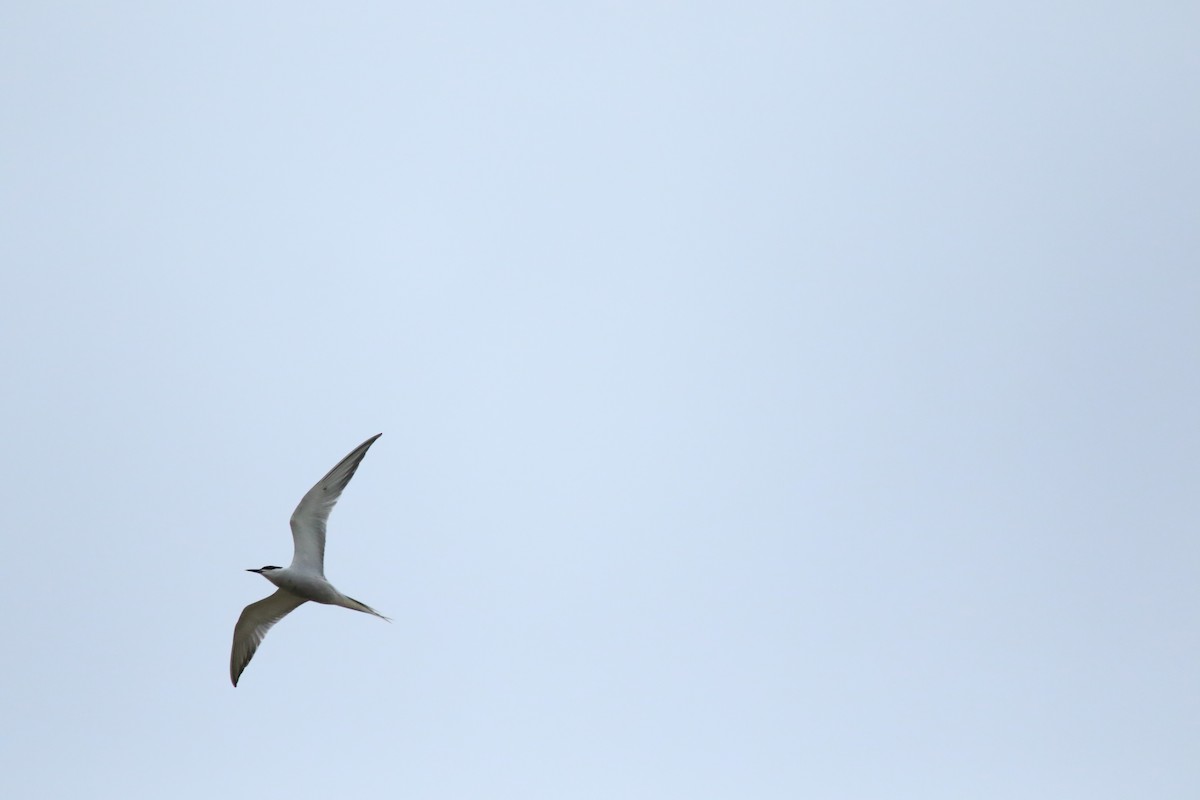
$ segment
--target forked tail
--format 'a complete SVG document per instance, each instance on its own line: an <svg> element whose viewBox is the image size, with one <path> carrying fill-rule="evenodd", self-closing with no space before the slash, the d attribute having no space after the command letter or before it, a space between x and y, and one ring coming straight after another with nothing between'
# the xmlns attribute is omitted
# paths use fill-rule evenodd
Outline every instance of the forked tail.
<svg viewBox="0 0 1200 800"><path fill-rule="evenodd" d="M345 607L373 615L391 623L392 620L385 616L358 600L348 597L343 596L347 603Z"/></svg>

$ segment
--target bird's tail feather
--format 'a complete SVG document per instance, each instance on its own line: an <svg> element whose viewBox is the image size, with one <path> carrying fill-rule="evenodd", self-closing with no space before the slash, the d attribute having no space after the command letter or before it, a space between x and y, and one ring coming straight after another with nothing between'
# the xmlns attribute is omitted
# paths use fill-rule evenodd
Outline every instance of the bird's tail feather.
<svg viewBox="0 0 1200 800"><path fill-rule="evenodd" d="M348 602L346 606L348 608L370 614L380 618L391 623L391 619L381 614L367 605L353 598L345 597Z"/></svg>

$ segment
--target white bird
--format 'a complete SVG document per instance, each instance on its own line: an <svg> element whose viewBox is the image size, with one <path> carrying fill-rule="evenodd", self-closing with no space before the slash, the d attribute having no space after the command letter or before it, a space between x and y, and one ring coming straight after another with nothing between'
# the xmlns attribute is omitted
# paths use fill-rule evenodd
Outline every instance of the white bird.
<svg viewBox="0 0 1200 800"><path fill-rule="evenodd" d="M344 595L326 580L323 570L327 520L331 511L370 447L383 434L375 434L347 455L305 494L292 514L290 522L294 544L294 557L289 567L267 566L246 571L258 573L279 588L271 595L244 608L235 626L230 663L230 676L234 686L271 627L289 613L308 601L341 606L389 620L365 604Z"/></svg>

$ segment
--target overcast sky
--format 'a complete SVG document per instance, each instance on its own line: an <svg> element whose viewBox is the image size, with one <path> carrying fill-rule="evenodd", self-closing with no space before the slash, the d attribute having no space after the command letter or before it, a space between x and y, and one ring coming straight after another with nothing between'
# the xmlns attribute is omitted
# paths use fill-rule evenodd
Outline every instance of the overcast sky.
<svg viewBox="0 0 1200 800"><path fill-rule="evenodd" d="M545 798L549 800L1187 798L1200 797L1200 601L1197 481L1200 477L1200 7L1188 2L1006 2L972 3L81 3L7 2L0 9L0 431L5 499L0 666L0 796L16 798ZM308 604L275 627L234 690L228 679L229 640L239 611L274 588L244 569L291 560L287 518L303 492L356 444L382 431L331 518L326 570L336 586L395 620Z"/></svg>

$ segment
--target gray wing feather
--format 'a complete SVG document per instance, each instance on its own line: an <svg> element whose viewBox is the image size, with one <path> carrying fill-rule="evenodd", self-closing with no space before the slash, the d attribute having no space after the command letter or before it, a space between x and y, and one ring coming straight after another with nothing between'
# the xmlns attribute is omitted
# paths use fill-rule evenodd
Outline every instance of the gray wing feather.
<svg viewBox="0 0 1200 800"><path fill-rule="evenodd" d="M271 595L245 607L235 626L230 664L230 674L233 685L236 687L241 674L248 664L270 628L286 615L307 601L281 588Z"/></svg>
<svg viewBox="0 0 1200 800"><path fill-rule="evenodd" d="M376 434L358 446L329 471L302 499L292 514L290 522L294 543L294 558L291 566L313 571L323 575L323 563L326 535L326 524L330 513L370 447L383 434Z"/></svg>

